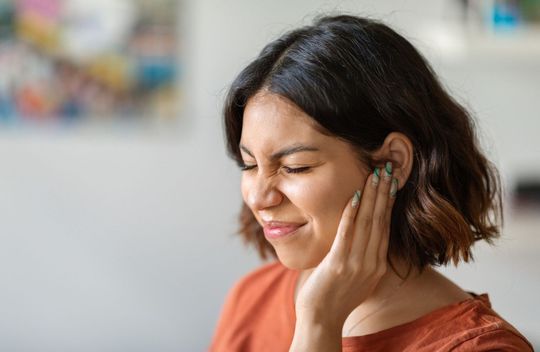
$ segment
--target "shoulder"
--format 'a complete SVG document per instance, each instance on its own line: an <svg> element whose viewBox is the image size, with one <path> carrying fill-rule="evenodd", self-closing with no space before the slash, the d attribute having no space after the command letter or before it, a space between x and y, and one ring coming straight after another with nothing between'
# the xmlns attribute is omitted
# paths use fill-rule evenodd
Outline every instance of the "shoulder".
<svg viewBox="0 0 540 352"><path fill-rule="evenodd" d="M441 308L431 312L413 321L371 334L346 338L342 341L348 351L364 350L377 351L416 351L420 352L437 351L470 352L505 351L524 352L533 351L532 346L522 334L493 310L487 294L477 295L470 293L473 297Z"/></svg>
<svg viewBox="0 0 540 352"><path fill-rule="evenodd" d="M506 327L503 323L501 326L484 331L469 338L457 345L453 350L457 352L462 351L492 351L496 350L507 351L524 352L533 351L533 347L527 339L513 328Z"/></svg>
<svg viewBox="0 0 540 352"><path fill-rule="evenodd" d="M284 266L279 261L275 261L261 266L242 276L233 286L228 295L228 300L230 304L234 304L240 301L244 304L257 299L257 297L264 296L270 292L268 289L272 286L272 292L276 292L278 288L287 284L288 279L292 278L296 273L295 271L291 270Z"/></svg>
<svg viewBox="0 0 540 352"><path fill-rule="evenodd" d="M248 296L255 292L260 292L271 286L275 287L281 284L289 277L295 274L295 271L289 269L277 261L265 264L249 272L240 278L235 284L231 290L230 295L236 295L237 297L244 296Z"/></svg>
<svg viewBox="0 0 540 352"><path fill-rule="evenodd" d="M255 283L260 284L265 282L272 281L278 278L282 277L291 271L278 261L274 261L260 266L241 277L236 284L238 286L249 286Z"/></svg>
<svg viewBox="0 0 540 352"><path fill-rule="evenodd" d="M448 321L447 324L442 324L443 331L447 328L446 334L450 335L454 335L454 345L451 351L491 351L495 350L514 351L534 351L531 345L526 339L517 329L504 319L492 309L488 294L482 294L455 306L456 310L448 315L453 316L452 322Z"/></svg>
<svg viewBox="0 0 540 352"><path fill-rule="evenodd" d="M226 299L216 327L210 351L226 351L263 350L258 347L261 343L287 341L292 339L291 333L294 329L294 306L292 290L298 272L287 268L277 261L261 266L241 277L233 286ZM253 336L259 337L255 340Z"/></svg>

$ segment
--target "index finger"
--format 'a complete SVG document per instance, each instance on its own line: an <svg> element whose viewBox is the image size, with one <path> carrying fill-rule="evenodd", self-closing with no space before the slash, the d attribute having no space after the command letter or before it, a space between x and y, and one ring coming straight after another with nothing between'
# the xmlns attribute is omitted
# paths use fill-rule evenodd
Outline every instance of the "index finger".
<svg viewBox="0 0 540 352"><path fill-rule="evenodd" d="M367 177L363 190L362 199L357 216L355 220L354 229L354 238L351 247L351 255L356 263L362 263L370 237L372 225L373 225L374 207L377 196L377 190L381 182L377 173L377 169Z"/></svg>
<svg viewBox="0 0 540 352"><path fill-rule="evenodd" d="M342 214L332 246L328 255L330 260L337 260L344 261L348 257L353 237L353 229L356 216L358 211L361 195L361 191L357 190L347 204Z"/></svg>

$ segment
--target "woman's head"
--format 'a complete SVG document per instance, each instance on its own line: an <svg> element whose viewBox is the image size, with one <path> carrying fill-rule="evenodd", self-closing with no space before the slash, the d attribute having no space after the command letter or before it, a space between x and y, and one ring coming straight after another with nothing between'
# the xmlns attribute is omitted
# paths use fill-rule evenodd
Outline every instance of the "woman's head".
<svg viewBox="0 0 540 352"><path fill-rule="evenodd" d="M266 46L257 58L242 71L231 86L224 110L226 132L229 152L239 165L258 166L243 172L242 187L244 206L241 216L242 233L248 241L257 245L261 255L276 254L285 265L302 269L316 266L330 248L343 208L355 189L361 189L368 174L375 167L391 160L400 185L392 215L389 257L400 260L419 268L429 264L444 264L451 260L469 259L471 246L478 239L490 240L498 234L497 216L501 216L499 182L496 171L478 149L472 121L466 111L444 91L427 63L408 41L386 26L371 20L349 16L323 17L313 25L291 31ZM302 225L297 235L286 241L266 241L260 225L269 220L291 222ZM317 150L307 150L272 158L278 152L299 146ZM291 173L290 168L310 167L299 173Z"/></svg>

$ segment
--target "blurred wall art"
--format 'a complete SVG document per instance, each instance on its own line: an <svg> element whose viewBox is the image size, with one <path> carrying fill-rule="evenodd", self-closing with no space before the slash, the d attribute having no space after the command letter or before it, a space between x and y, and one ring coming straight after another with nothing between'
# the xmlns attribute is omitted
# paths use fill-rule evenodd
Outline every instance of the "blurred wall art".
<svg viewBox="0 0 540 352"><path fill-rule="evenodd" d="M0 0L0 125L91 120L173 118L177 115L179 91L178 25L177 0Z"/></svg>

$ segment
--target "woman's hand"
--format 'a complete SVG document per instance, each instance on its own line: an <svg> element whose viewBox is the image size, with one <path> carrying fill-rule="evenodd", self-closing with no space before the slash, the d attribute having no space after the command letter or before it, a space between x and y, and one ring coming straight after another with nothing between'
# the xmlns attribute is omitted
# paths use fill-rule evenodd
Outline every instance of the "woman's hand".
<svg viewBox="0 0 540 352"><path fill-rule="evenodd" d="M389 239L391 212L397 189L397 180L391 177L392 166L388 162L384 169L368 176L359 201L357 193L347 204L343 212L333 244L329 252L305 282L298 294L296 304L297 326L291 351L304 349L294 349L295 343L305 346L307 336L297 337L307 330L316 333L329 334L328 338L341 340L342 326L349 314L371 294L387 270L387 256ZM317 343L321 347L321 340Z"/></svg>

